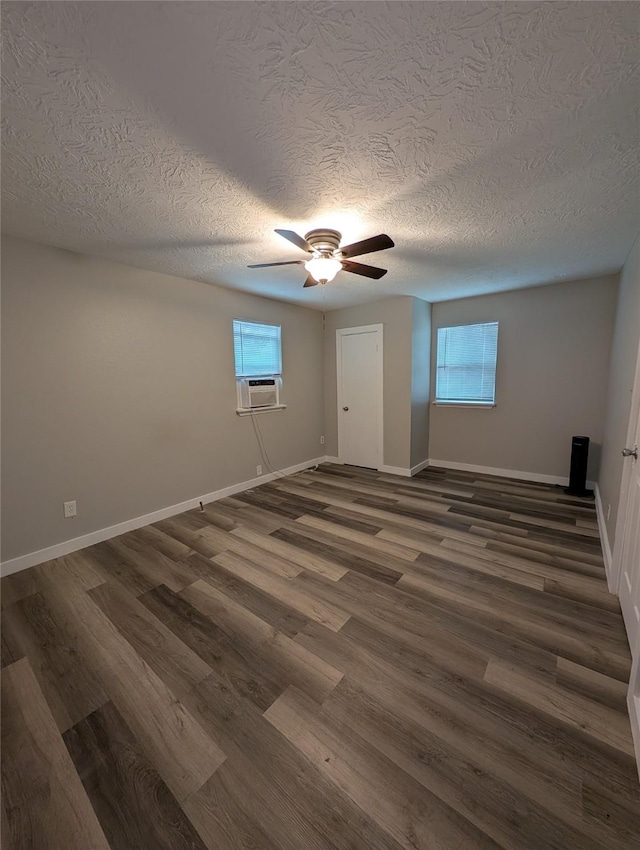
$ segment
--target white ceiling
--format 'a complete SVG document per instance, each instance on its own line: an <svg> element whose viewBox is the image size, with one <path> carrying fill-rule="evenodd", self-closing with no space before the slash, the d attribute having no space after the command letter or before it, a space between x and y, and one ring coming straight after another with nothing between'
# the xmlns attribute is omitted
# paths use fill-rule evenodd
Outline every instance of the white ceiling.
<svg viewBox="0 0 640 850"><path fill-rule="evenodd" d="M11 234L142 267L328 309L403 293L434 301L599 274L621 268L639 227L638 4L631 2L334 2L83 2L4 3L3 8L3 229ZM331 285L303 290L304 269L248 270L246 263L301 258L299 250L272 233L277 226L304 233L315 224L341 229L347 241L386 231L398 247L361 259L388 268L389 274L378 282L341 272Z"/></svg>

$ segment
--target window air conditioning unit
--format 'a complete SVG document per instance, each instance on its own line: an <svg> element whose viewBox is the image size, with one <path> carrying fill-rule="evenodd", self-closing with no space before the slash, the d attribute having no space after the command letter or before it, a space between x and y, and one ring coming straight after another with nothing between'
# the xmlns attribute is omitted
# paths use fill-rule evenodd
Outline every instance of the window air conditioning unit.
<svg viewBox="0 0 640 850"><path fill-rule="evenodd" d="M238 381L239 395L239 407L243 409L253 409L271 407L279 405L279 399L280 379L277 377L270 377L266 378L243 378Z"/></svg>

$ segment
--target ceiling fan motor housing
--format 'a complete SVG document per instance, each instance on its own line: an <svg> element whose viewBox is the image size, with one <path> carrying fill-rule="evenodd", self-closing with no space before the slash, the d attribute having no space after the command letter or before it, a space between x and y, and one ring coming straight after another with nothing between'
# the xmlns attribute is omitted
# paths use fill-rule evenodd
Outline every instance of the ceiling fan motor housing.
<svg viewBox="0 0 640 850"><path fill-rule="evenodd" d="M305 240L312 248L314 252L321 256L333 256L338 253L341 238L341 234L337 231L329 229L315 229L308 232L305 236Z"/></svg>

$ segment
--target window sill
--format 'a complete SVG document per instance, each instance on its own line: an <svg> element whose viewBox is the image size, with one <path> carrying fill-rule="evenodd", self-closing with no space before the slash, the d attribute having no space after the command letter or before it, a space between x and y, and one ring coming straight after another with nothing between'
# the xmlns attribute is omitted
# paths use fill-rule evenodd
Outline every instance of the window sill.
<svg viewBox="0 0 640 850"><path fill-rule="evenodd" d="M459 408L480 409L492 409L496 407L496 403L479 403L439 401L435 401L431 403L435 406Z"/></svg>
<svg viewBox="0 0 640 850"><path fill-rule="evenodd" d="M257 408L237 408L235 413L239 416L248 416L282 410L286 409L287 405L282 404L272 406Z"/></svg>

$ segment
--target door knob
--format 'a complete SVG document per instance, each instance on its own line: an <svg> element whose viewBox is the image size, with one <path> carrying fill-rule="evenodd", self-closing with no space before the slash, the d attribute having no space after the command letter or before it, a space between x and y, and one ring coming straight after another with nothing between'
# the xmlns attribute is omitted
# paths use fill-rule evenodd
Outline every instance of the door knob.
<svg viewBox="0 0 640 850"><path fill-rule="evenodd" d="M345 412L349 410L349 407L348 406L344 406L343 408L343 412L344 410Z"/></svg>
<svg viewBox="0 0 640 850"><path fill-rule="evenodd" d="M637 461L638 457L638 447L636 445L633 449L625 448L622 451L623 457L634 457Z"/></svg>

